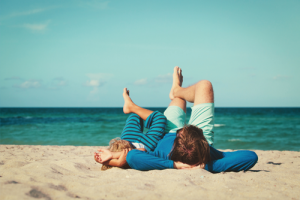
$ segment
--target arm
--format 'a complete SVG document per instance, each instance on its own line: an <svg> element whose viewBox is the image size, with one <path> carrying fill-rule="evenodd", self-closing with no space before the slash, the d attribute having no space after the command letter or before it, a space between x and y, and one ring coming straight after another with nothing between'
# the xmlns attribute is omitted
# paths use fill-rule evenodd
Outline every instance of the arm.
<svg viewBox="0 0 300 200"><path fill-rule="evenodd" d="M96 161L103 164L105 162L112 159L117 159L121 156L122 152L123 151L119 152L112 152L107 149L100 149L96 150L102 153L94 153L94 157Z"/></svg>
<svg viewBox="0 0 300 200"><path fill-rule="evenodd" d="M101 154L97 153L94 154L95 161L96 161L102 164L113 166L115 166L119 164L118 162L120 162L119 159L122 156L123 152L124 151L116 152L112 152L106 149L98 149L99 152L103 152ZM137 150L144 151L146 151L146 149L142 148L137 148ZM132 149L128 149L129 152ZM111 165L110 163L109 161L111 161ZM125 159L126 161L126 156Z"/></svg>
<svg viewBox="0 0 300 200"><path fill-rule="evenodd" d="M116 159L114 158L107 161L103 162L103 164L116 167L123 167L126 163L126 157L128 153L131 150L127 149L124 149L124 150L120 152L115 152L118 153L122 153L118 155L120 155L119 158ZM113 153L115 153L114 151Z"/></svg>
<svg viewBox="0 0 300 200"><path fill-rule="evenodd" d="M144 171L157 169L161 170L163 169L174 168L174 162L171 160L167 160L163 158L157 157L151 152L146 152L135 150L131 150L127 155L126 160L130 167L134 169Z"/></svg>
<svg viewBox="0 0 300 200"><path fill-rule="evenodd" d="M136 151L134 150L129 152L126 158L126 160L130 167L134 169L143 171L159 169L159 170L166 169L192 169L196 167L180 162L175 162L171 160L167 160L163 158L157 157L152 153L148 153L141 151Z"/></svg>

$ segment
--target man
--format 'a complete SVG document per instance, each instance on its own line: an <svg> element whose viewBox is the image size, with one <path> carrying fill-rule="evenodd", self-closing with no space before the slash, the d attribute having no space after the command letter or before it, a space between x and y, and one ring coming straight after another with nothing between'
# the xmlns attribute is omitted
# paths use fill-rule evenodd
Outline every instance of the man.
<svg viewBox="0 0 300 200"><path fill-rule="evenodd" d="M216 173L226 171L244 171L248 170L254 166L258 159L257 155L251 151L220 152L212 147L214 140L214 134L213 130L214 122L214 96L212 84L208 80L203 80L193 85L186 88L182 87L183 76L182 71L179 67L175 67L173 74L173 84L169 95L171 102L164 114L167 118L167 123L166 134L162 140L160 140L156 148L153 152L147 152L135 150L129 151L126 157L127 162L131 168L139 170L165 169L172 168L182 169L183 168L204 168L209 171ZM186 114L186 101L193 103L192 112L188 125L185 124Z"/></svg>

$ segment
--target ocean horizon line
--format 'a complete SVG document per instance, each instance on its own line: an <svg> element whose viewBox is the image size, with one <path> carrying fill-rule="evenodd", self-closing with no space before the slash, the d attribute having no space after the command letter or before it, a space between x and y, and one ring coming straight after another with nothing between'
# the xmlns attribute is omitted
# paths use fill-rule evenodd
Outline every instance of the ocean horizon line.
<svg viewBox="0 0 300 200"><path fill-rule="evenodd" d="M214 107L217 108L300 108L300 106L296 107L298 106L293 107L295 106L282 106L274 107L272 106L273 107L256 106L252 106L254 107L250 106L249 107L239 106L234 107L228 106L229 107L223 106L219 106L221 107ZM0 107L0 109L5 108L124 108L122 107L65 107L61 106L63 107ZM167 106L144 106L146 107L142 106L145 108L167 108ZM192 106L187 106L187 108L189 108Z"/></svg>

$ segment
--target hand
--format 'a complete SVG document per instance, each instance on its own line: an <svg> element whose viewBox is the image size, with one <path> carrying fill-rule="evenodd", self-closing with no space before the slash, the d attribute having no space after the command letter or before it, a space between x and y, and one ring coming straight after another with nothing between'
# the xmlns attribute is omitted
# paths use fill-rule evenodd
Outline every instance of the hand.
<svg viewBox="0 0 300 200"><path fill-rule="evenodd" d="M205 169L205 164L203 162L202 164L195 166L189 169Z"/></svg>
<svg viewBox="0 0 300 200"><path fill-rule="evenodd" d="M188 170L195 169L203 169L205 168L205 164L204 163L196 166L195 165L191 165L187 164L177 161L178 162L174 162L174 168L177 169L190 169Z"/></svg>
<svg viewBox="0 0 300 200"><path fill-rule="evenodd" d="M118 163L119 167L123 167L127 162L126 161L126 157L128 153L131 149L124 149L121 154L118 160L119 164Z"/></svg>
<svg viewBox="0 0 300 200"><path fill-rule="evenodd" d="M98 149L99 152L101 152L101 154L97 153L94 153L94 157L96 161L102 164L103 163L113 158L113 157L112 153L109 150L105 149Z"/></svg>
<svg viewBox="0 0 300 200"><path fill-rule="evenodd" d="M174 168L177 169L184 169L191 168L194 166L187 164L177 161L175 162L174 160Z"/></svg>
<svg viewBox="0 0 300 200"><path fill-rule="evenodd" d="M95 161L102 164L101 161L100 157L98 153L94 153L94 157Z"/></svg>

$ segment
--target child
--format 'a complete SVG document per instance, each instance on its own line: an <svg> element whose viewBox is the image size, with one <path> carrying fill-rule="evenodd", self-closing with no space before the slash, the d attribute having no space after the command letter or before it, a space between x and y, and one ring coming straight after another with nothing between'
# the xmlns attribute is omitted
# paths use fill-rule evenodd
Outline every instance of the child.
<svg viewBox="0 0 300 200"><path fill-rule="evenodd" d="M164 138L167 119L163 114L157 111L154 112L150 110L142 108L133 103L129 96L129 91L124 87L123 97L125 102L124 104L123 111L126 114L130 113L134 113L129 116L127 120L124 128L121 135L121 140L115 139L111 140L110 143L109 149L98 149L99 153L94 153L94 160L104 165L100 169L104 170L112 168L113 166L118 167L128 168L129 167L126 163L126 155L131 149L135 149L143 151L152 151L156 148L158 141ZM143 128L144 126L149 129L145 135L143 132Z"/></svg>

